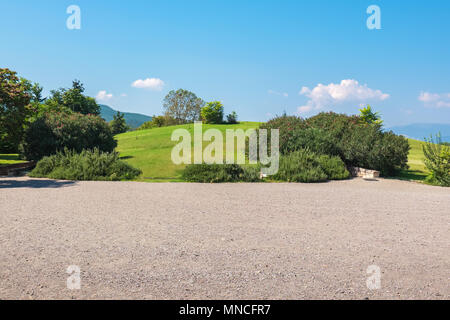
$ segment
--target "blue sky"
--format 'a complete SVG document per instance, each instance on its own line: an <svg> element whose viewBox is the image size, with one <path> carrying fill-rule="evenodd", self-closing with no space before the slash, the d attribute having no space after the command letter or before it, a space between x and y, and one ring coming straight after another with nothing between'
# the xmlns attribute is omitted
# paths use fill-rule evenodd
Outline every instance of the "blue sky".
<svg viewBox="0 0 450 320"><path fill-rule="evenodd" d="M264 121L279 113L300 114L306 117L322 111L356 113L361 104L368 103L382 113L387 126L424 122L450 123L450 0L409 1L350 0L332 1L193 0L133 1L74 0L68 1L0 0L0 66L16 70L21 76L40 83L47 90L69 86L75 77L83 82L89 95L102 97L101 102L123 111L138 112L150 115L162 113L162 100L169 90L181 88L191 90L206 101L221 100L227 113L235 110L241 120ZM74 4L81 8L81 30L70 30L66 28L67 7ZM369 30L366 25L368 5L377 4L381 10L381 30ZM141 88L131 85L141 79Z"/></svg>

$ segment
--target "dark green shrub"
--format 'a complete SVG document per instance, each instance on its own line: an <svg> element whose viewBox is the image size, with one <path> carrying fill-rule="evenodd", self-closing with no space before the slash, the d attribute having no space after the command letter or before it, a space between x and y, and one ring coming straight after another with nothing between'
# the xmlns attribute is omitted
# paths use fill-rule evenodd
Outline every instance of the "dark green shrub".
<svg viewBox="0 0 450 320"><path fill-rule="evenodd" d="M346 168L344 163L337 157L332 157L325 155L318 155L307 149L301 149L280 157L279 172L271 177L275 180L291 182L323 182L328 180L345 179L349 177L349 173Z"/></svg>
<svg viewBox="0 0 450 320"><path fill-rule="evenodd" d="M382 175L388 176L397 174L399 170L408 168L408 157L411 146L409 144L408 139L402 136L394 134L393 132L382 132L382 138L375 142L369 154L369 161L368 168L371 169L379 170Z"/></svg>
<svg viewBox="0 0 450 320"><path fill-rule="evenodd" d="M350 116L331 112L327 113L321 113L305 120L297 117L284 116L276 118L261 126L262 129L280 129L280 154L285 155L300 149L307 148L315 153L339 156L345 164L370 169L379 170L384 175L393 175L400 169L407 168L408 155L410 147L406 138L396 135L391 132L383 132L381 125L376 122L369 124L357 116Z"/></svg>
<svg viewBox="0 0 450 320"><path fill-rule="evenodd" d="M307 127L305 122L301 117L282 115L284 116L279 116L261 125L259 129L267 129L268 142L270 138L271 129L279 129L279 142L280 154L287 154L292 150L294 131L301 129L303 129Z"/></svg>
<svg viewBox="0 0 450 320"><path fill-rule="evenodd" d="M57 152L56 154L43 158L37 163L36 167L30 174L31 177L46 178L68 180L102 180L109 181L116 180L133 179L142 173L139 169L134 168L125 162L120 160L117 153L112 153L102 152L97 148L93 150L84 150L80 153L66 149L62 152Z"/></svg>
<svg viewBox="0 0 450 320"><path fill-rule="evenodd" d="M236 164L193 164L185 166L182 176L184 180L190 182L211 183L234 182L254 182L259 180L259 171L257 168L249 167L242 167Z"/></svg>
<svg viewBox="0 0 450 320"><path fill-rule="evenodd" d="M230 124L237 124L239 123L237 119L238 119L237 113L234 110L232 113L227 115L227 123Z"/></svg>
<svg viewBox="0 0 450 320"><path fill-rule="evenodd" d="M317 156L311 152L305 149L303 149L281 156L280 160L278 173L270 177L275 180L291 182L323 182L327 180L327 175L317 163Z"/></svg>
<svg viewBox="0 0 450 320"><path fill-rule="evenodd" d="M344 135L338 145L341 158L349 165L371 169L378 170L384 175L394 175L398 170L407 168L408 156L410 147L407 139L402 136L398 136L391 132L382 132L377 126L369 125L363 126L355 126L352 130Z"/></svg>
<svg viewBox="0 0 450 320"><path fill-rule="evenodd" d="M328 180L339 180L348 179L350 176L350 174L346 167L344 163L339 157L335 156L322 155L317 158L317 161L320 167L324 172L327 176Z"/></svg>
<svg viewBox="0 0 450 320"><path fill-rule="evenodd" d="M285 154L301 149L308 149L313 152L321 154L334 155L338 155L338 149L336 144L331 134L321 129L315 128L308 128L304 129L297 129L292 132L292 136L285 144L283 150Z"/></svg>
<svg viewBox="0 0 450 320"><path fill-rule="evenodd" d="M117 145L112 133L108 125L103 119L98 116L90 115L84 115L77 113L61 113L51 114L47 113L40 117L35 121L26 129L24 141L21 147L21 154L28 160L38 160L45 156L51 155L66 148L80 153L84 149L92 149L97 148L101 151L108 152L112 152Z"/></svg>
<svg viewBox="0 0 450 320"><path fill-rule="evenodd" d="M437 135L436 141L431 137L426 143L423 147L423 151L425 156L424 162L426 166L431 173L427 180L430 183L448 187L450 186L450 147L442 144L440 135Z"/></svg>

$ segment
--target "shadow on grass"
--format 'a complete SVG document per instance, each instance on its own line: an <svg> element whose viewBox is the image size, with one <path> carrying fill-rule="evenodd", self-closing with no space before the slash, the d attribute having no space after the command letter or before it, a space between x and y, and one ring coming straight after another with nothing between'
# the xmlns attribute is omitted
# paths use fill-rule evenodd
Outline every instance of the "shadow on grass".
<svg viewBox="0 0 450 320"><path fill-rule="evenodd" d="M135 158L132 156L123 156L118 158L121 160L125 160Z"/></svg>
<svg viewBox="0 0 450 320"><path fill-rule="evenodd" d="M21 160L18 155L14 154L1 154L0 156L0 160L12 160L17 161Z"/></svg>
<svg viewBox="0 0 450 320"><path fill-rule="evenodd" d="M77 182L73 181L66 181L44 180L32 180L34 179L28 180L0 180L0 189L7 188L58 188L70 186L74 185Z"/></svg>
<svg viewBox="0 0 450 320"><path fill-rule="evenodd" d="M402 170L397 176L389 177L395 179L408 180L413 181L424 182L427 177L427 174L422 171L416 170Z"/></svg>

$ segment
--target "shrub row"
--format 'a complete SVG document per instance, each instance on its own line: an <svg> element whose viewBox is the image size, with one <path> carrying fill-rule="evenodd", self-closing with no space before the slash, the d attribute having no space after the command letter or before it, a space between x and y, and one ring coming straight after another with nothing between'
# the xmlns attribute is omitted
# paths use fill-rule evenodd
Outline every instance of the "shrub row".
<svg viewBox="0 0 450 320"><path fill-rule="evenodd" d="M185 166L182 176L184 180L189 182L210 183L235 182L255 182L259 181L260 175L259 169L254 167L245 167L235 164L193 164Z"/></svg>
<svg viewBox="0 0 450 320"><path fill-rule="evenodd" d="M101 152L97 147L93 150L83 150L80 154L74 151L70 151L66 148L63 152L58 152L53 155L45 157L38 162L35 169L30 174L31 177L46 178L68 180L101 180L108 181L129 179L133 179L142 173L141 171L120 160L117 153L113 153Z"/></svg>
<svg viewBox="0 0 450 320"><path fill-rule="evenodd" d="M407 168L408 155L410 147L407 139L390 132L384 132L380 124L368 124L364 122L357 116L350 116L329 112L331 113L321 113L306 120L296 116L282 116L271 120L265 124L261 125L260 129L279 129L280 135L280 153L285 155L301 149L307 148L313 152L333 156L339 156L345 164L370 169L379 170L384 175L393 175L397 170Z"/></svg>

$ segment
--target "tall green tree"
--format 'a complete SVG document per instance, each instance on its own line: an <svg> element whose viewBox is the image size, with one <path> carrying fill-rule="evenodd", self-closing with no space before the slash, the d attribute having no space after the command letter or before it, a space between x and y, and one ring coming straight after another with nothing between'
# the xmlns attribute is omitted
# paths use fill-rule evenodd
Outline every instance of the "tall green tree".
<svg viewBox="0 0 450 320"><path fill-rule="evenodd" d="M365 108L361 109L360 110L360 118L363 123L380 125L380 127L383 123L382 119L381 121L381 116L378 112L374 112L369 104Z"/></svg>
<svg viewBox="0 0 450 320"><path fill-rule="evenodd" d="M217 101L212 101L214 102L208 102L201 110L201 116L203 121L208 124L219 124L223 123L224 109L223 105L221 102Z"/></svg>
<svg viewBox="0 0 450 320"><path fill-rule="evenodd" d="M21 142L26 124L26 120L30 115L32 111L30 107L33 97L31 90L32 86L28 80L18 77L17 73L6 68L1 68L0 71L0 152L16 152L19 144Z"/></svg>
<svg viewBox="0 0 450 320"><path fill-rule="evenodd" d="M166 115L175 119L178 124L193 122L200 119L201 108L204 106L204 101L193 93L187 90L181 89L175 91L173 90L168 93L163 102L163 107Z"/></svg>
<svg viewBox="0 0 450 320"><path fill-rule="evenodd" d="M98 115L100 114L100 107L96 102L94 98L87 96L83 94L85 90L84 85L78 80L74 80L72 84L72 88L68 89L62 88L58 90L51 90L51 96L45 102L45 104L54 110L60 108L61 106L66 108L74 112L80 113L85 115L89 114Z"/></svg>
<svg viewBox="0 0 450 320"><path fill-rule="evenodd" d="M111 130L114 135L117 134L123 133L129 130L129 126L128 126L124 117L124 114L118 111L116 115L113 116L113 120L110 122L110 126Z"/></svg>

